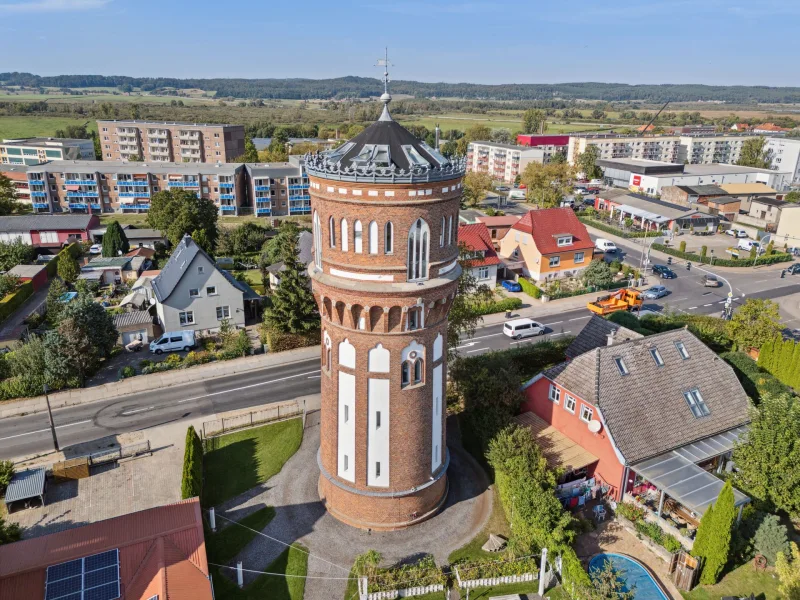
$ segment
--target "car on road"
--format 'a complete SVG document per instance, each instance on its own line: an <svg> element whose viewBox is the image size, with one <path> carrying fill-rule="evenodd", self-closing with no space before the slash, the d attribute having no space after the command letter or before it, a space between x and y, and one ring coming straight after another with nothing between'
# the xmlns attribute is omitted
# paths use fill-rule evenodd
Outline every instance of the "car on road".
<svg viewBox="0 0 800 600"><path fill-rule="evenodd" d="M494 189L497 191L509 191L510 188L507 186L499 186Z"/></svg>
<svg viewBox="0 0 800 600"><path fill-rule="evenodd" d="M644 297L648 299L657 299L665 296L669 294L669 290L664 286L658 285L651 287L644 292Z"/></svg>
<svg viewBox="0 0 800 600"><path fill-rule="evenodd" d="M506 290L512 292L521 292L522 288L520 284L516 282L509 280L503 280L500 285Z"/></svg>
<svg viewBox="0 0 800 600"><path fill-rule="evenodd" d="M795 275L800 274L800 263L795 263L793 264L787 268L787 272L792 275Z"/></svg>
<svg viewBox="0 0 800 600"><path fill-rule="evenodd" d="M701 282L704 287L721 287L722 283L715 275L711 274L706 274L701 278Z"/></svg>
<svg viewBox="0 0 800 600"><path fill-rule="evenodd" d="M676 273L668 267L664 265L653 265L652 268L653 272L663 279L673 279L677 277Z"/></svg>
<svg viewBox="0 0 800 600"><path fill-rule="evenodd" d="M595 242L595 248L599 251L609 253L617 252L617 248L614 242L603 238L598 238Z"/></svg>
<svg viewBox="0 0 800 600"><path fill-rule="evenodd" d="M543 335L546 331L546 327L540 323L528 318L523 318L505 322L503 329L503 334L516 340L526 337L537 336Z"/></svg>
<svg viewBox="0 0 800 600"><path fill-rule="evenodd" d="M96 255L97 255L101 254L102 250L102 245L100 244L93 244L89 249L89 254Z"/></svg>
<svg viewBox="0 0 800 600"><path fill-rule="evenodd" d="M746 238L749 236L748 235L745 231L741 230L736 230L731 228L725 231L726 234L737 238Z"/></svg>

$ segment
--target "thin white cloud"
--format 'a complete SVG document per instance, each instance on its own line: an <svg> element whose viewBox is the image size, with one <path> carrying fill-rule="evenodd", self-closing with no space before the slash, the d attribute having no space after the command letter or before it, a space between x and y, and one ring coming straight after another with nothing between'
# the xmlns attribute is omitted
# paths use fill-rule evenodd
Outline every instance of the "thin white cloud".
<svg viewBox="0 0 800 600"><path fill-rule="evenodd" d="M433 4L425 2L415 2L411 2L376 4L370 4L365 7L383 12L415 16L429 16L435 14L448 14L452 15L461 14L485 14L498 9L497 4L490 2L467 2L443 3Z"/></svg>
<svg viewBox="0 0 800 600"><path fill-rule="evenodd" d="M66 12L83 11L101 8L108 4L111 0L31 0L27 1L8 2L0 1L0 13L37 13Z"/></svg>

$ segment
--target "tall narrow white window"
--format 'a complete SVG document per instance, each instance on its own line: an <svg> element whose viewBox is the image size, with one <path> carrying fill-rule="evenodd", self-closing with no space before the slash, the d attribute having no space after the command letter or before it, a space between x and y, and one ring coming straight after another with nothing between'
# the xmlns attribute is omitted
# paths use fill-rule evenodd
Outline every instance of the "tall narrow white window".
<svg viewBox="0 0 800 600"><path fill-rule="evenodd" d="M377 254L378 252L379 241L378 230L378 226L376 222L372 221L369 225L369 254Z"/></svg>
<svg viewBox="0 0 800 600"><path fill-rule="evenodd" d="M448 246L452 244L453 237L453 218L451 215L448 219L448 231L447 242Z"/></svg>
<svg viewBox="0 0 800 600"><path fill-rule="evenodd" d="M384 233L385 238L384 243L384 250L385 254L393 254L393 225L391 221L390 221L385 224Z"/></svg>
<svg viewBox="0 0 800 600"><path fill-rule="evenodd" d="M332 215L329 219L329 241L331 249L336 247L335 220Z"/></svg>
<svg viewBox="0 0 800 600"><path fill-rule="evenodd" d="M444 246L445 239L446 221L445 217L443 216L441 220L441 226L440 237L439 241L440 247Z"/></svg>
<svg viewBox="0 0 800 600"><path fill-rule="evenodd" d="M354 251L357 253L362 253L363 248L362 243L362 225L360 220L356 220L354 223Z"/></svg>
<svg viewBox="0 0 800 600"><path fill-rule="evenodd" d="M429 235L429 228L426 222L421 219L417 219L412 226L409 232L408 241L407 270L407 277L409 281L427 279L428 275Z"/></svg>
<svg viewBox="0 0 800 600"><path fill-rule="evenodd" d="M347 252L349 249L349 242L348 235L349 237L348 228L348 223L346 219L341 219L341 250Z"/></svg>
<svg viewBox="0 0 800 600"><path fill-rule="evenodd" d="M319 214L315 211L314 216L313 228L314 236L314 255L315 265L317 269L322 269L322 264L321 255L322 239L321 226Z"/></svg>

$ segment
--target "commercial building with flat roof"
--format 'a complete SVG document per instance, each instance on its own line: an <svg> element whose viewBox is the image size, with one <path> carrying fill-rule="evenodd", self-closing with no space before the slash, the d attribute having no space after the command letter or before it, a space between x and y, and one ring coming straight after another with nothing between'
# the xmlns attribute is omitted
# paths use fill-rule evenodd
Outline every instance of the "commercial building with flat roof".
<svg viewBox="0 0 800 600"><path fill-rule="evenodd" d="M34 165L53 160L75 160L80 159L91 160L95 159L94 142L90 139L44 138L25 138L21 139L4 139L0 145L0 164L21 165Z"/></svg>
<svg viewBox="0 0 800 600"><path fill-rule="evenodd" d="M140 121L136 120L97 120L103 160L111 161L137 159L150 162L170 162L211 163L232 161L244 154L244 143L245 137L243 125Z"/></svg>

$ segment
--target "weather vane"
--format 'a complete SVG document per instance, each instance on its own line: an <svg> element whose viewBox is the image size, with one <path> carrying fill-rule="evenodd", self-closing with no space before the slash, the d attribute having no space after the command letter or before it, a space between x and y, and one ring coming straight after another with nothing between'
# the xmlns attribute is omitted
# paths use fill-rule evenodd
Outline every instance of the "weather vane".
<svg viewBox="0 0 800 600"><path fill-rule="evenodd" d="M385 49L385 57L382 59L378 59L378 60L375 66L384 67L384 86L385 90L384 93L388 94L389 73L388 70L390 66L395 66L388 60L388 46Z"/></svg>

